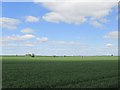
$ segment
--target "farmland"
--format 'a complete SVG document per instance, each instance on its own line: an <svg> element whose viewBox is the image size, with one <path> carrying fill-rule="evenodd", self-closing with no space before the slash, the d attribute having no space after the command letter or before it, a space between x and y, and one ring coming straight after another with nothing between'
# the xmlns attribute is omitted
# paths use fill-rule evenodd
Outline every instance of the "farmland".
<svg viewBox="0 0 120 90"><path fill-rule="evenodd" d="M2 68L3 70L2 75L3 83L2 81L3 88L113 88L117 87L118 81L118 57L114 56L100 56L72 57L55 57L41 56L37 56L33 58L32 57L20 56L3 56L2 63L3 63Z"/></svg>

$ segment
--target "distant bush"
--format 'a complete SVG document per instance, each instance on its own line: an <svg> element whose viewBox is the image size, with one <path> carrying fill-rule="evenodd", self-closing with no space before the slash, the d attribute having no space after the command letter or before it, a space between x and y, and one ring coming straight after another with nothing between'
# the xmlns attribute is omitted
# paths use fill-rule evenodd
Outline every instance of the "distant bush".
<svg viewBox="0 0 120 90"><path fill-rule="evenodd" d="M35 56L34 52L33 54L26 54L25 56L35 57Z"/></svg>
<svg viewBox="0 0 120 90"><path fill-rule="evenodd" d="M110 55L113 56L113 55L114 54Z"/></svg>
<svg viewBox="0 0 120 90"><path fill-rule="evenodd" d="M55 57L56 57L56 55L52 56Z"/></svg>
<svg viewBox="0 0 120 90"><path fill-rule="evenodd" d="M35 57L35 54L32 54L31 57Z"/></svg>
<svg viewBox="0 0 120 90"><path fill-rule="evenodd" d="M24 56L31 56L31 54L27 54Z"/></svg>

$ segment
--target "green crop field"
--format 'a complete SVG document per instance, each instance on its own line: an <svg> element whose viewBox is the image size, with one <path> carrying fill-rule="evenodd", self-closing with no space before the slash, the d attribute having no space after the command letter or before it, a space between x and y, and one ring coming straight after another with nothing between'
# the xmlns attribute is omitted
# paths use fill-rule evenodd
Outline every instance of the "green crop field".
<svg viewBox="0 0 120 90"><path fill-rule="evenodd" d="M3 87L4 88L113 88L117 87L118 83L118 57L114 56L95 56L87 57L89 56L83 57L53 57L37 56L33 58L32 57L20 56L3 56L2 63L2 71L3 69L2 75L3 83L2 81Z"/></svg>

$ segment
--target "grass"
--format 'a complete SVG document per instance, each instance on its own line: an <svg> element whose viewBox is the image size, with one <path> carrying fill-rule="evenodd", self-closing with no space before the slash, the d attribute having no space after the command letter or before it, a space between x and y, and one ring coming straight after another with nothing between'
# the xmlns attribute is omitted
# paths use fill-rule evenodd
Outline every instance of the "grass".
<svg viewBox="0 0 120 90"><path fill-rule="evenodd" d="M101 56L83 57L39 57L39 56L32 58L33 57L15 56L4 56L3 59L3 84L3 88L99 88L97 87L104 88L112 88L117 87L118 81L118 57L112 56Z"/></svg>

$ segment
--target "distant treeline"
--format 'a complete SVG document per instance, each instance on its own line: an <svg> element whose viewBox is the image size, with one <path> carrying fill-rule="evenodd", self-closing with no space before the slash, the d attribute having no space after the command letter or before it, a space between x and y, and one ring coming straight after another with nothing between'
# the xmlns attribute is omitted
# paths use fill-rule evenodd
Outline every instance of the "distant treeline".
<svg viewBox="0 0 120 90"><path fill-rule="evenodd" d="M15 54L17 55L0 55L1 57L4 56L10 56L8 57L17 56L23 56L36 57L87 57L100 56L118 56L116 55L112 55L114 54L108 55L93 55L89 56L85 55L70 55L72 56L68 55L60 55L62 56L58 55L53 55L49 56L45 55L35 55L33 52L32 54L28 53L24 55ZM119 54L119 56L120 56L120 55Z"/></svg>

